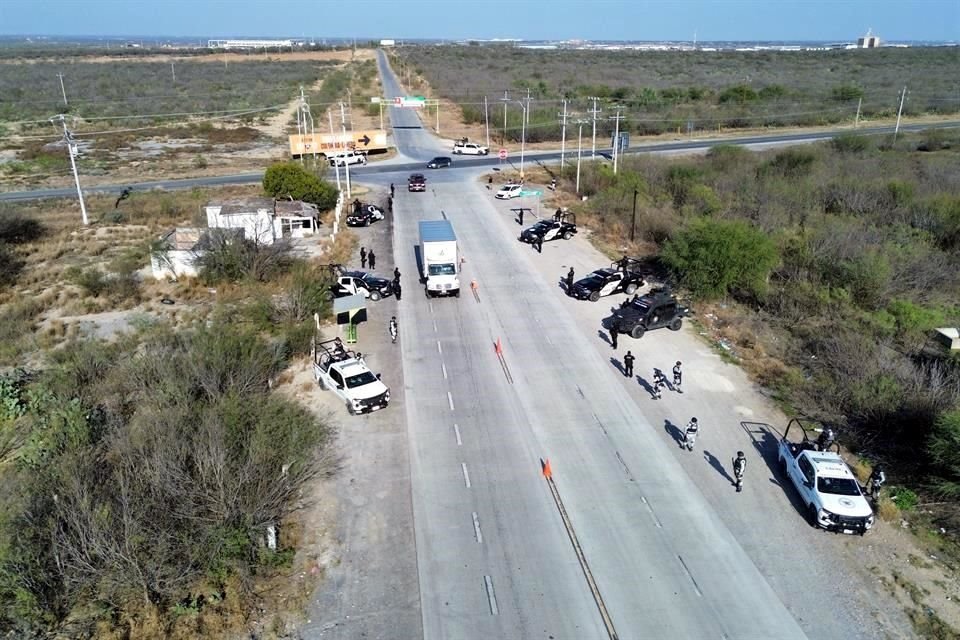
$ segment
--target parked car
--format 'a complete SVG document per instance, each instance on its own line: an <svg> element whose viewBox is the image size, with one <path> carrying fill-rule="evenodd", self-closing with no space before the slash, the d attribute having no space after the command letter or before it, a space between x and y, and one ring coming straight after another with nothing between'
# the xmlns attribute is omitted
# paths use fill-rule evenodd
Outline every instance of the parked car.
<svg viewBox="0 0 960 640"><path fill-rule="evenodd" d="M362 204L359 211L356 211L346 216L346 222L347 226L355 227L360 226L368 226L374 222L384 219L384 214L382 210L375 205L369 204Z"/></svg>
<svg viewBox="0 0 960 640"><path fill-rule="evenodd" d="M691 315L690 309L679 304L676 298L668 288L661 287L652 290L631 302L627 306L617 310L610 321L610 325L616 328L622 334L628 334L635 339L641 338L646 331L666 327L674 331L680 330L683 318Z"/></svg>
<svg viewBox="0 0 960 640"><path fill-rule="evenodd" d="M408 179L408 192L424 192L426 188L426 178L421 174L412 174Z"/></svg>
<svg viewBox="0 0 960 640"><path fill-rule="evenodd" d="M601 297L620 293L633 294L638 288L643 286L645 282L641 274L635 271L623 270L613 266L609 268L598 269L587 276L575 282L568 293L575 298L582 300L598 301Z"/></svg>
<svg viewBox="0 0 960 640"><path fill-rule="evenodd" d="M518 197L521 195L522 185L513 183L509 183L502 186L495 195L495 198L500 199L510 199Z"/></svg>
<svg viewBox="0 0 960 640"><path fill-rule="evenodd" d="M449 157L436 157L427 163L427 167L432 169L448 167L452 166L452 159Z"/></svg>
<svg viewBox="0 0 960 640"><path fill-rule="evenodd" d="M543 219L523 231L518 239L522 242L533 244L537 242L546 242L561 238L565 240L571 239L573 235L577 233L575 214L571 213L564 213L559 216L555 216L551 219Z"/></svg>
<svg viewBox="0 0 960 640"><path fill-rule="evenodd" d="M393 285L390 280L367 272L359 271L341 272L336 281L330 288L334 298L360 294L374 302L393 293Z"/></svg>
<svg viewBox="0 0 960 640"><path fill-rule="evenodd" d="M390 390L366 365L353 351L347 350L339 339L330 340L319 342L314 339L312 353L314 376L321 389L330 390L344 402L350 415L356 415L373 412L388 407L390 399Z"/></svg>

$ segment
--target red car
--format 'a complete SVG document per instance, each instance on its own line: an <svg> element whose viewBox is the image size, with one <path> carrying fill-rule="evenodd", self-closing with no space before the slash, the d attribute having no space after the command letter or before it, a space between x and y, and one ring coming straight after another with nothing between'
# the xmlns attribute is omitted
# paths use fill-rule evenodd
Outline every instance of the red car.
<svg viewBox="0 0 960 640"><path fill-rule="evenodd" d="M426 188L426 178L421 174L412 174L408 179L408 192L424 192Z"/></svg>

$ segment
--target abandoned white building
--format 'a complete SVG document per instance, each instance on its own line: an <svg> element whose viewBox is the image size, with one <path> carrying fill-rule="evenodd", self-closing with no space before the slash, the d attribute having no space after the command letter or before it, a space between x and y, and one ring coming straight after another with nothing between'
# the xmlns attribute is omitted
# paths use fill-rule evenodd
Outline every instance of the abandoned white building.
<svg viewBox="0 0 960 640"><path fill-rule="evenodd" d="M282 238L298 238L317 233L319 222L319 212L316 205L295 200L276 200L269 198L248 198L218 202L212 202L205 207L208 229L223 228L243 229L245 238L263 244L270 244Z"/></svg>

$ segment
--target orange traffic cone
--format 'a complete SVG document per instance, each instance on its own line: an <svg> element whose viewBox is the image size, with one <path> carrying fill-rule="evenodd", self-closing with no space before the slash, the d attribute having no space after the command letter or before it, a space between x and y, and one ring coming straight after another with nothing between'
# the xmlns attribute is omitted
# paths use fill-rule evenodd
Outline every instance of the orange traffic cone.
<svg viewBox="0 0 960 640"><path fill-rule="evenodd" d="M502 345L499 336L495 344L495 351L497 355L502 355Z"/></svg>
<svg viewBox="0 0 960 640"><path fill-rule="evenodd" d="M549 459L547 458L542 464L542 469L544 477L548 480L552 478L552 471Z"/></svg>

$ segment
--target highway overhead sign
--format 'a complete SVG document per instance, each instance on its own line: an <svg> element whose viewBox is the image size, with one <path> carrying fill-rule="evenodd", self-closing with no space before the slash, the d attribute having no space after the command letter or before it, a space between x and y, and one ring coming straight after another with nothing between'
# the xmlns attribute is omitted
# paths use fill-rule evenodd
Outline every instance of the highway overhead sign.
<svg viewBox="0 0 960 640"><path fill-rule="evenodd" d="M421 108L425 106L427 100L422 96L398 96L394 98L394 106L406 108Z"/></svg>

